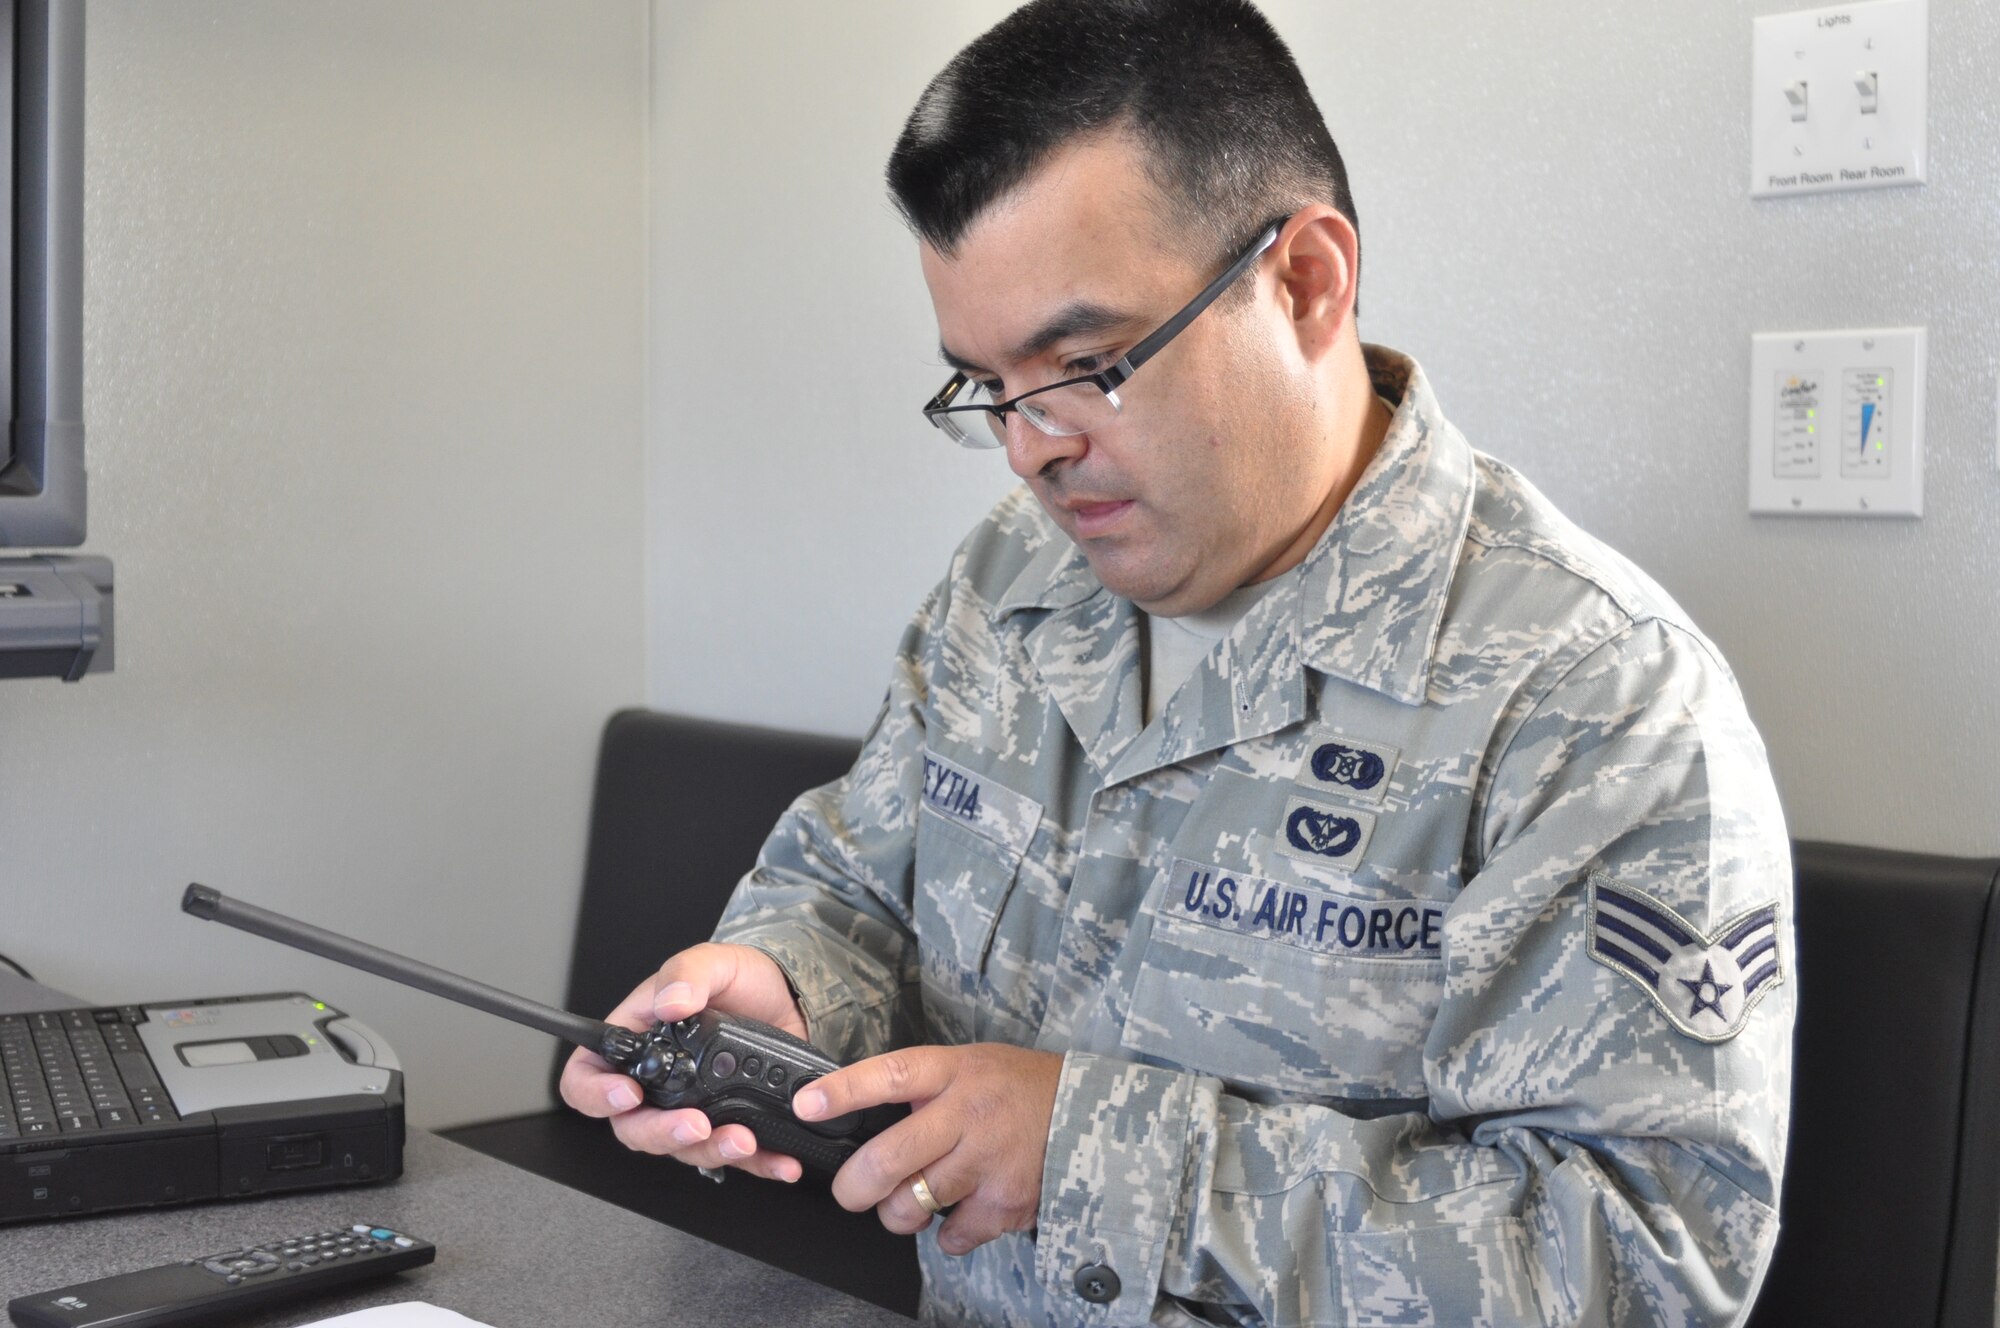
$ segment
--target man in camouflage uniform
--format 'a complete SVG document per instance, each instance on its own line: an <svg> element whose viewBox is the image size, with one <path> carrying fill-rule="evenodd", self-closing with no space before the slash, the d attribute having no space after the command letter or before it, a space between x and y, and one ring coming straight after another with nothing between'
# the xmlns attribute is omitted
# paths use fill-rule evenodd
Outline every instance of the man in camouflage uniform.
<svg viewBox="0 0 2000 1328"><path fill-rule="evenodd" d="M797 1031L851 1066L799 1095L806 1118L897 1100L915 1108L841 1170L835 1195L918 1237L930 1322L996 1324L1725 1324L1746 1314L1774 1243L1789 1080L1791 946L1788 849L1763 750L1725 664L1664 591L1454 430L1414 360L1358 341L1353 316L1359 245L1339 161L1283 47L1248 6L1219 0L1029 5L955 59L911 115L890 178L916 230L953 380L926 412L956 437L1001 443L1024 482L966 540L903 638L885 705L851 774L795 803L734 897L714 943L674 956L612 1016L636 1027L713 1004ZM797 1162L758 1151L744 1129L639 1106L632 1084L579 1052L564 1094L637 1148L793 1180ZM1221 601L1239 606L1178 687L1160 687L1157 620L1208 613ZM1245 199L1240 145L1272 138L1272 117L1312 159L1262 164ZM1188 104L1213 110L1206 155L1172 139ZM985 189L952 184L971 142Z"/></svg>

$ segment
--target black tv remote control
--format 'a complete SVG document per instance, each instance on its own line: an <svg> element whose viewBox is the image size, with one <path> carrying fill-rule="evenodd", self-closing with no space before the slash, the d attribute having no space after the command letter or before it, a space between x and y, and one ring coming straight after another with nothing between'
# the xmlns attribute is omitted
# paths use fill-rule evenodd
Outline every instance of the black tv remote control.
<svg viewBox="0 0 2000 1328"><path fill-rule="evenodd" d="M358 1224L341 1230L324 1230L19 1297L7 1303L9 1316L24 1328L132 1328L212 1322L252 1309L295 1300L351 1283L380 1277L433 1262L435 1246L387 1227Z"/></svg>

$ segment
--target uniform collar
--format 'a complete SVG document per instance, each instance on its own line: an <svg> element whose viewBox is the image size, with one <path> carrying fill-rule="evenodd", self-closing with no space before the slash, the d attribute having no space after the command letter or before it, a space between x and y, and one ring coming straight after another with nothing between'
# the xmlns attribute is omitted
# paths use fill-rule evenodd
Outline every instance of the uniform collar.
<svg viewBox="0 0 2000 1328"><path fill-rule="evenodd" d="M1472 448L1445 418L1417 362L1387 348L1368 346L1363 349L1375 391L1396 406L1391 423L1376 455L1300 570L1300 662L1413 706L1423 701L1448 594L1470 519L1474 489Z"/></svg>
<svg viewBox="0 0 2000 1328"><path fill-rule="evenodd" d="M1068 607L1104 590L1079 547L1039 508L1039 501L1029 495L1024 503L1048 532L990 611L995 623L1020 610L1054 610Z"/></svg>

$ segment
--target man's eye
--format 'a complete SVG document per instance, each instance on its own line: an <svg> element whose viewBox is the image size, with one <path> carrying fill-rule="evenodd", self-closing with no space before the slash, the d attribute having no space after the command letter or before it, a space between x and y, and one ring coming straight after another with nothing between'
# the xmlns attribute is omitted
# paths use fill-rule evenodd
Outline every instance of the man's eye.
<svg viewBox="0 0 2000 1328"><path fill-rule="evenodd" d="M1111 357L1107 354L1095 354L1068 361L1064 368L1065 376L1083 376L1099 372L1111 362Z"/></svg>
<svg viewBox="0 0 2000 1328"><path fill-rule="evenodd" d="M976 401L981 400L996 402L1002 399L1000 395L1001 384L994 382L973 380L970 385L972 398Z"/></svg>

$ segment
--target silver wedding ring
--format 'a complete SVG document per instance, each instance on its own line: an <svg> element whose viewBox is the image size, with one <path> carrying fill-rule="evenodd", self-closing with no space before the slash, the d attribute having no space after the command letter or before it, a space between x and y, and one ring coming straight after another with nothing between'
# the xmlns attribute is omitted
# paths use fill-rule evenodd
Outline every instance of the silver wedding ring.
<svg viewBox="0 0 2000 1328"><path fill-rule="evenodd" d="M910 1189L917 1202L929 1213L935 1215L942 1212L944 1206L938 1202L921 1171L919 1171L911 1182Z"/></svg>

